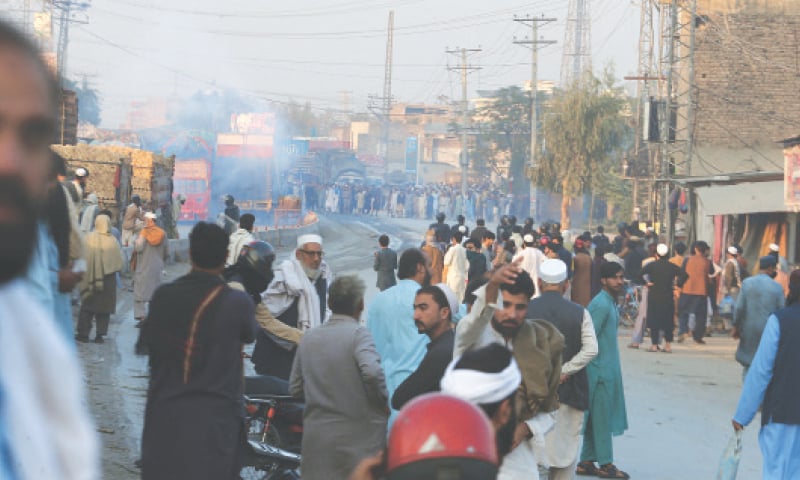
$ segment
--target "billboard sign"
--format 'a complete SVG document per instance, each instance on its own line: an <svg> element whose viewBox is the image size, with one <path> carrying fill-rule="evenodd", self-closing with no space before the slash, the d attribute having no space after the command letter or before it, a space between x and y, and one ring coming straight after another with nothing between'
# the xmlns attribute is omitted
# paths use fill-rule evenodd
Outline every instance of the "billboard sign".
<svg viewBox="0 0 800 480"><path fill-rule="evenodd" d="M241 114L231 114L231 132L245 135L250 134L273 135L275 132L275 115L272 113L241 113Z"/></svg>

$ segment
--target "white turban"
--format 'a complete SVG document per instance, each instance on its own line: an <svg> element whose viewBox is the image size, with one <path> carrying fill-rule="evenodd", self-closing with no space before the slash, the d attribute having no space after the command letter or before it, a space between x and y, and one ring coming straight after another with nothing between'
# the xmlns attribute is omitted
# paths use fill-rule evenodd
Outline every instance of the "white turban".
<svg viewBox="0 0 800 480"><path fill-rule="evenodd" d="M449 394L475 404L489 404L498 402L507 398L518 389L522 379L520 370L515 360L512 358L508 366L502 371L498 373L491 373L470 369L456 369L455 365L460 361L460 357L453 359L448 366L440 383L442 393Z"/></svg>

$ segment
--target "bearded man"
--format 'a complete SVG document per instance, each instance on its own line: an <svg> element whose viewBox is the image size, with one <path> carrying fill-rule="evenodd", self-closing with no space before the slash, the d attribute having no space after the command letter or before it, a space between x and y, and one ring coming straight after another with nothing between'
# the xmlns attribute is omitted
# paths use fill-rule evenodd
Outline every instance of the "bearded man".
<svg viewBox="0 0 800 480"><path fill-rule="evenodd" d="M275 276L269 287L262 295L264 303L272 315L278 320L302 333L323 323L329 315L327 307L328 290L332 276L327 263L323 261L322 237L314 233L298 236L297 245L294 257L283 261L275 271ZM285 340L263 329L259 331L252 357L256 372L262 375L269 375L288 380L298 343Z"/></svg>
<svg viewBox="0 0 800 480"><path fill-rule="evenodd" d="M526 320L529 302L535 291L532 279L521 267L522 257L495 270L486 285L475 292L476 301L471 311L457 324L454 357L462 355L466 351L498 343L510 349L522 373L522 386L517 392L515 400L515 412L517 416L511 451L505 458L500 473L503 479L539 479L538 466L532 442L542 442L546 433L552 429L554 424L554 413L558 408L558 387L560 383L564 337L551 323L543 320Z"/></svg>

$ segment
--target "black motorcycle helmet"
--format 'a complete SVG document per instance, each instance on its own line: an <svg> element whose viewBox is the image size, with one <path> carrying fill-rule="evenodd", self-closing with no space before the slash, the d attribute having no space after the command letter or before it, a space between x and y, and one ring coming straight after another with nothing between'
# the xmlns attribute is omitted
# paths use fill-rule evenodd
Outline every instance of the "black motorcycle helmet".
<svg viewBox="0 0 800 480"><path fill-rule="evenodd" d="M246 290L252 294L259 294L266 290L270 283L274 279L274 274L272 266L276 257L273 247L267 242L257 240L249 243L243 246L235 266L244 281Z"/></svg>

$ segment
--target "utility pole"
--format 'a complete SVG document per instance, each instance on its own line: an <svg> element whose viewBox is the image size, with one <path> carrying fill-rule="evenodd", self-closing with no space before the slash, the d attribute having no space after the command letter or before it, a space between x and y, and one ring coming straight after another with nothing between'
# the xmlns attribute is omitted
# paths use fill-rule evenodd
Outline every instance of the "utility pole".
<svg viewBox="0 0 800 480"><path fill-rule="evenodd" d="M390 131L391 124L390 115L392 103L392 87L391 82L392 74L393 50L394 10L389 12L387 32L387 39L385 59L384 85L383 88L383 112L382 135L383 153L385 165L385 173L388 173L388 158Z"/></svg>
<svg viewBox="0 0 800 480"><path fill-rule="evenodd" d="M67 58L69 38L69 27L71 23L77 23L86 24L86 21L80 21L72 18L73 13L86 10L90 4L83 2L75 2L71 0L52 0L52 8L60 10L59 25L59 34L57 42L57 50L56 54L57 62L57 77L59 85L63 88L63 79L65 78L67 70Z"/></svg>
<svg viewBox="0 0 800 480"><path fill-rule="evenodd" d="M480 67L469 66L467 62L468 55L477 53L483 50L479 48L468 49L464 48L445 51L449 54L460 55L460 59L461 63L459 67L455 68L448 67L449 70L461 70L462 96L462 119L461 130L462 134L461 147L462 147L460 164L461 168L461 192L463 201L465 204L467 192L467 176L469 164L467 132L469 123L468 111L469 109L467 89L467 76L470 71L480 70Z"/></svg>
<svg viewBox="0 0 800 480"><path fill-rule="evenodd" d="M670 4L662 4L662 19L667 21L664 38L666 42L664 63L666 80L665 103L665 111L661 121L662 142L661 147L661 175L664 180L661 197L662 225L666 224L669 231L670 245L674 239L674 226L671 221L671 216L668 204L668 198L671 185L669 181L670 175L670 164L673 160L670 147L670 142L674 135L673 120L675 113L673 108L674 104L674 83L675 43L674 39L677 31L677 13L678 9L677 0L672 0ZM669 14L667 18L664 13Z"/></svg>
<svg viewBox="0 0 800 480"><path fill-rule="evenodd" d="M580 81L584 73L592 71L591 46L591 22L589 8L589 0L570 0L568 10L562 59L560 84L562 88L567 89L574 81Z"/></svg>
<svg viewBox="0 0 800 480"><path fill-rule="evenodd" d="M537 191L534 172L537 167L538 139L538 45L549 45L557 43L553 40L542 40L538 39L538 25L541 21L547 23L556 21L556 18L527 18L514 18L514 21L531 26L531 40L517 40L515 39L513 43L521 45L529 45L532 53L531 69L531 105L530 150L529 167L527 176L530 183L529 213L531 218L538 218L536 195L537 197Z"/></svg>
<svg viewBox="0 0 800 480"><path fill-rule="evenodd" d="M651 139L649 127L650 118L657 113L650 110L651 96L658 88L656 82L664 79L656 75L657 71L654 53L654 34L653 13L655 8L653 4L654 0L641 0L640 11L640 28L638 54L639 65L637 75L624 77L624 80L637 81L636 94L637 103L636 112L636 131L633 156L629 163L631 167L629 173L624 173L624 178L630 179L633 184L632 219L637 212L644 212L644 219L653 220L659 215L654 206L655 179L661 174L655 168L656 147L650 147L648 143ZM646 168L642 168L644 161L646 159Z"/></svg>

